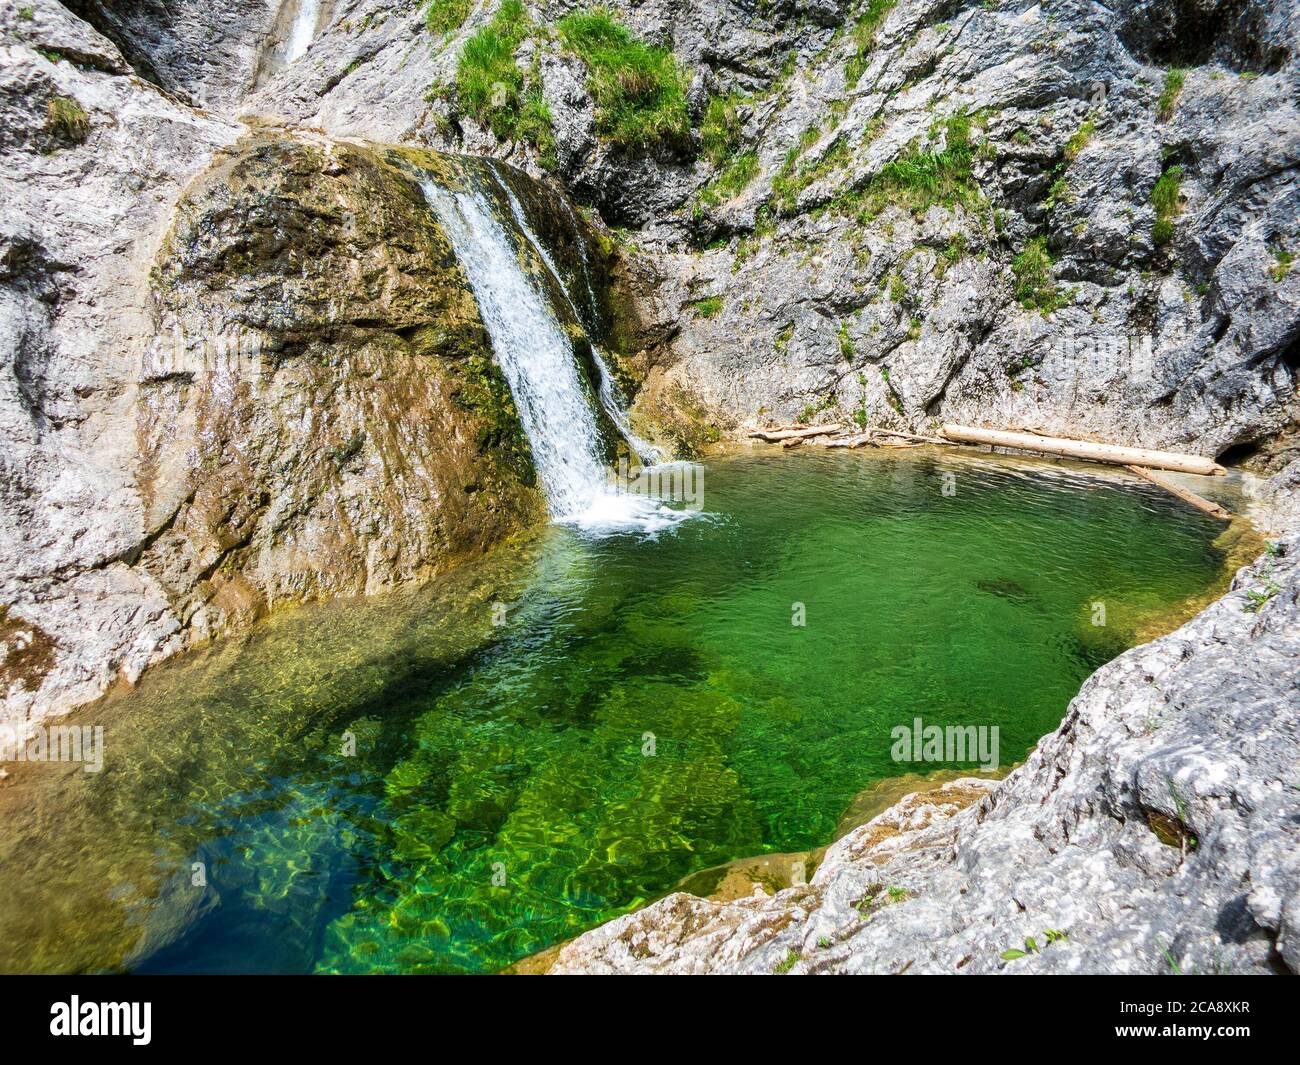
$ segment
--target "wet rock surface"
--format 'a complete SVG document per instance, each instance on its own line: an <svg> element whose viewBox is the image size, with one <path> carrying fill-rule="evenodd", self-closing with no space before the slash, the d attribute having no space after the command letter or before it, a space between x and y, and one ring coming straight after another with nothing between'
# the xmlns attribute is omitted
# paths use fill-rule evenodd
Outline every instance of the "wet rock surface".
<svg viewBox="0 0 1300 1065"><path fill-rule="evenodd" d="M539 513L527 443L460 266L410 177L366 148L276 138L253 142L205 174L182 202L155 269L158 337L147 352L135 427L141 450L140 481L148 533L136 566L166 587L184 622L208 636L225 628L232 614L324 595L369 593L428 577L458 556L495 542Z"/></svg>

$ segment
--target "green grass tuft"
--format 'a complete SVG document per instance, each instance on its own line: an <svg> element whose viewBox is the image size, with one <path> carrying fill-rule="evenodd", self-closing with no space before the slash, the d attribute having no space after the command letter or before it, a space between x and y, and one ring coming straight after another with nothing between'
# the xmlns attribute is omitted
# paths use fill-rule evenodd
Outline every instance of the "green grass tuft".
<svg viewBox="0 0 1300 1065"><path fill-rule="evenodd" d="M1186 70L1179 68L1170 68L1165 75L1163 88L1157 104L1157 115L1163 121L1168 120L1172 116L1179 96L1185 83L1186 75Z"/></svg>
<svg viewBox="0 0 1300 1065"><path fill-rule="evenodd" d="M869 0L867 8L854 24L850 32L855 49L846 64L845 72L847 85L855 88L867 66L867 57L874 46L876 33L885 18L895 5L896 0Z"/></svg>
<svg viewBox="0 0 1300 1065"><path fill-rule="evenodd" d="M725 97L714 96L710 98L701 127L701 148L714 167L722 167L733 157L740 144L740 124L737 109L742 97L734 93Z"/></svg>
<svg viewBox="0 0 1300 1065"><path fill-rule="evenodd" d="M1091 117L1082 123L1077 131L1070 137L1065 146L1064 154L1066 162L1073 162L1090 142L1095 132L1095 121Z"/></svg>
<svg viewBox="0 0 1300 1065"><path fill-rule="evenodd" d="M554 141L551 115L535 75L527 78L514 59L515 52L532 31L532 24L521 0L503 0L490 22L469 38L458 62L456 78L456 98L461 108L503 140L522 140L536 148L543 166L554 166Z"/></svg>
<svg viewBox="0 0 1300 1065"><path fill-rule="evenodd" d="M460 28L468 16L471 6L470 0L428 0L424 10L424 14L426 25L430 32L441 35L450 33Z"/></svg>
<svg viewBox="0 0 1300 1065"><path fill-rule="evenodd" d="M1175 236L1174 219L1181 208L1181 187L1182 167L1175 165L1165 170L1154 186L1150 198L1157 217L1152 236L1155 244L1162 245L1170 243Z"/></svg>
<svg viewBox="0 0 1300 1065"><path fill-rule="evenodd" d="M1051 274L1052 260L1048 252L1045 237L1037 237L1028 241L1022 251L1013 259L1012 268L1015 280L1015 297L1025 309L1037 309L1045 314L1050 313L1069 302L1069 297L1061 292Z"/></svg>
<svg viewBox="0 0 1300 1065"><path fill-rule="evenodd" d="M710 206L714 206L736 195L749 185L758 172L758 160L756 152L751 150L738 156L700 192L700 202Z"/></svg>
<svg viewBox="0 0 1300 1065"><path fill-rule="evenodd" d="M690 118L684 79L671 51L638 40L603 8L567 14L557 25L562 44L584 61L590 73L589 86L597 107L597 132L611 143L630 150L646 150L665 147L684 152L690 145Z"/></svg>
<svg viewBox="0 0 1300 1065"><path fill-rule="evenodd" d="M972 173L977 147L972 138L973 121L965 111L959 111L945 119L937 120L930 128L930 138L935 141L942 134L944 147L912 145L897 158L883 167L861 192L843 198L838 205L841 210L856 214L860 221L867 222L889 205L901 206L919 215L935 205L951 208L958 205L973 209L983 204L983 197Z"/></svg>
<svg viewBox="0 0 1300 1065"><path fill-rule="evenodd" d="M722 296L714 296L704 298L697 301L693 304L696 314L700 317L707 319L713 318L721 311L723 304Z"/></svg>
<svg viewBox="0 0 1300 1065"><path fill-rule="evenodd" d="M512 135L523 82L523 73L515 62L514 53L526 37L530 25L521 0L504 0L492 20L469 38L458 63L456 86L459 103L471 116L491 128L500 138Z"/></svg>

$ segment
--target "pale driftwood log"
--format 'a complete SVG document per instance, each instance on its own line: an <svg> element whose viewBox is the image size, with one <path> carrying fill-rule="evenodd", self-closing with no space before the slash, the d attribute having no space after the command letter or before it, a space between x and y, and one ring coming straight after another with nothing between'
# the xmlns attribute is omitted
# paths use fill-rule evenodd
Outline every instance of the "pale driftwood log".
<svg viewBox="0 0 1300 1065"><path fill-rule="evenodd" d="M1222 521L1230 521L1233 515L1221 506L1155 473L1136 465L1126 464L1125 468L1135 475L1166 490L1183 501Z"/></svg>
<svg viewBox="0 0 1300 1065"><path fill-rule="evenodd" d="M1213 460L1198 456L1165 452L1150 449L1125 447L1018 432L1002 431L948 424L942 426L942 434L947 440L960 443L980 444L1053 454L1120 465L1133 465L1203 475L1222 475L1227 471Z"/></svg>
<svg viewBox="0 0 1300 1065"><path fill-rule="evenodd" d="M796 438L809 438L822 435L828 435L839 432L843 427L840 423L814 426L799 429L777 430L758 430L750 433L748 437L774 443Z"/></svg>

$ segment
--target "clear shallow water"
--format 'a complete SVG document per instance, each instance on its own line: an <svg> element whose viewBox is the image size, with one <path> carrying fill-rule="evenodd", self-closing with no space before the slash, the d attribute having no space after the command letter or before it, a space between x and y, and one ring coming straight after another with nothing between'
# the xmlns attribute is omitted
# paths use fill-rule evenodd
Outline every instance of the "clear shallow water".
<svg viewBox="0 0 1300 1065"><path fill-rule="evenodd" d="M707 467L703 502L708 513L655 535L592 536L558 525L457 571L422 593L308 608L272 618L242 644L224 644L157 669L136 690L79 716L106 726L105 770L99 776L56 766L19 766L0 794L0 971L126 968L149 972L489 972L668 890L685 874L742 856L803 849L827 841L855 792L884 777L951 766L891 762L889 729L921 715L928 723L1000 726L1002 762L1012 763L1057 723L1084 677L1181 604L1226 581L1217 524L1158 492L1052 465L921 452L844 455L814 452L722 458ZM1091 625L1092 603L1106 603L1107 626ZM941 495L943 472L956 473L956 496ZM203 862L207 887L192 885L192 862ZM805 604L806 626L791 626L793 603ZM508 604L503 627L493 626L494 603ZM355 757L340 754L347 733L355 737Z"/></svg>

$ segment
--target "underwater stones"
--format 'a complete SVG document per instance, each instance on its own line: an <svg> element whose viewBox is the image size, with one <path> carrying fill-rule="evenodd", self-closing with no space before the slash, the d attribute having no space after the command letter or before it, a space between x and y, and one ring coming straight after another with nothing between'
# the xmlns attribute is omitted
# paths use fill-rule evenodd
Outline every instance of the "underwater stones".
<svg viewBox="0 0 1300 1065"><path fill-rule="evenodd" d="M409 861L429 860L454 836L458 823L455 817L433 810L419 809L395 819L392 826L393 836L393 852L396 857Z"/></svg>

